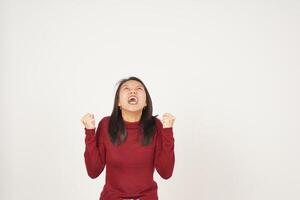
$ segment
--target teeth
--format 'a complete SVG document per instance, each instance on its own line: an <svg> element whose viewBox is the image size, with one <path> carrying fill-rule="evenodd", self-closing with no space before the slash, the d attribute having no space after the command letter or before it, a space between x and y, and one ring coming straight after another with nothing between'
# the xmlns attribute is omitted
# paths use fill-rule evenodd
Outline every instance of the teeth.
<svg viewBox="0 0 300 200"><path fill-rule="evenodd" d="M130 104L136 104L137 102L137 97L133 96L131 97L129 97L128 102Z"/></svg>

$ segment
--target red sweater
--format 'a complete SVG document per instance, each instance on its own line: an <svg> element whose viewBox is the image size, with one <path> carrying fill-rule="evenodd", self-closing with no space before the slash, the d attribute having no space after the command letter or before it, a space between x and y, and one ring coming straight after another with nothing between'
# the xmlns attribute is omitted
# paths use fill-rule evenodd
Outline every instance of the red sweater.
<svg viewBox="0 0 300 200"><path fill-rule="evenodd" d="M138 140L139 128L139 122L130 122L124 121L124 124L127 131L127 138L125 142L118 146L114 146L111 142L109 136L108 129L109 115L100 120L97 129L85 129L85 150L84 155L85 163L88 175L92 178L97 178L102 172L106 166L105 184L100 196L100 200L118 200L134 198L142 200L158 200L157 189L157 184L153 178L154 168L162 178L167 179L171 177L173 172L175 159L174 150L174 146L173 127L163 128L162 124L159 119L156 119L156 124L157 130L153 138L152 143L147 146L143 147ZM95 144L98 137L98 146Z"/></svg>

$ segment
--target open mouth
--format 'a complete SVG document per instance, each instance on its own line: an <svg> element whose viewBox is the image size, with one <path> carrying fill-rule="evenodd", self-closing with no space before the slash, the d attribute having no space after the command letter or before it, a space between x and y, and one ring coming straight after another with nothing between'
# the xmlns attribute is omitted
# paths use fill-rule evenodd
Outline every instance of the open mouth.
<svg viewBox="0 0 300 200"><path fill-rule="evenodd" d="M132 96L128 98L128 103L132 105L133 105L137 104L138 100L138 98L134 96Z"/></svg>

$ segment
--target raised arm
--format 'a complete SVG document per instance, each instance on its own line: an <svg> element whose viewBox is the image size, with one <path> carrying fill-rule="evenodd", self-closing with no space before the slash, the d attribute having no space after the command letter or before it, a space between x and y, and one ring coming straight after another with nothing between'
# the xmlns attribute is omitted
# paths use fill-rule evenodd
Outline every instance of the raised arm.
<svg viewBox="0 0 300 200"><path fill-rule="evenodd" d="M175 162L174 143L173 130L172 126L169 126L163 127L162 123L157 119L157 135L155 153L155 158L154 165L156 169L156 170L162 178L167 179L171 177L172 176Z"/></svg>
<svg viewBox="0 0 300 200"><path fill-rule="evenodd" d="M86 168L88 175L92 178L96 178L100 175L104 168L106 163L105 154L106 154L105 149L103 137L103 132L102 123L103 121L101 120L98 125L97 130L95 130L95 128L90 129L84 128L85 130L85 149L84 156Z"/></svg>

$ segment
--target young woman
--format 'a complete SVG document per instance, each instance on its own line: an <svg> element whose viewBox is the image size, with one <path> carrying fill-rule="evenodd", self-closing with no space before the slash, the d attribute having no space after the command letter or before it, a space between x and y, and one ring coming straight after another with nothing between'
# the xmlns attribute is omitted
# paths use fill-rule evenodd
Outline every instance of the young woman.
<svg viewBox="0 0 300 200"><path fill-rule="evenodd" d="M128 77L130 78L120 80L116 91L113 110L111 115L103 117L99 122L96 131L94 115L89 113L83 116L81 120L85 127L85 149L84 156L87 173L92 178L97 178L102 172L106 166L105 184L100 196L100 200L158 200L157 185L153 178L154 168L162 178L167 179L171 177L173 172L175 160L174 149L173 124L176 118L169 113L165 113L162 117L162 123L156 116L152 116L152 101L147 89L142 81L136 77Z"/></svg>

